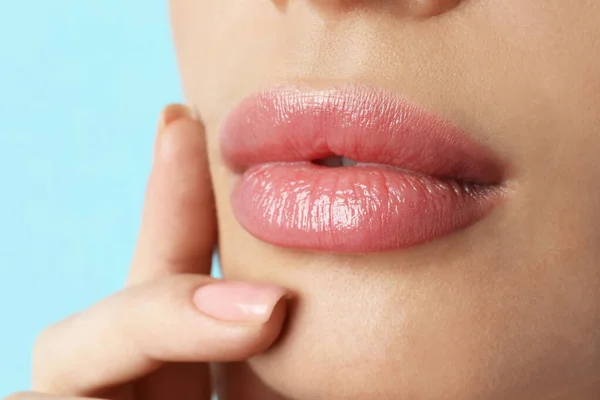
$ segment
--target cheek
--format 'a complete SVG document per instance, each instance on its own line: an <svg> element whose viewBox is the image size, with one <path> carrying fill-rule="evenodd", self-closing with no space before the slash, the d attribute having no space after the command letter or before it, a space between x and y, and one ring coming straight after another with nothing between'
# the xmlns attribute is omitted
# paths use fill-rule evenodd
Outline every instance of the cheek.
<svg viewBox="0 0 600 400"><path fill-rule="evenodd" d="M187 102L196 106L204 117L220 119L225 112L239 99L240 94L247 94L257 89L261 83L273 77L273 66L278 64L280 49L272 44L279 40L283 34L279 20L280 16L271 1L195 0L171 0L172 30L179 68Z"/></svg>

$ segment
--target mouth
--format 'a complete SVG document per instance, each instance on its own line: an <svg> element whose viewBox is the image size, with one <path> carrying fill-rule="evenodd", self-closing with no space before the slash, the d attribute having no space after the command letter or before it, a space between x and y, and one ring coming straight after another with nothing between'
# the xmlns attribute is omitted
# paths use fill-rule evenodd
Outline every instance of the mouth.
<svg viewBox="0 0 600 400"><path fill-rule="evenodd" d="M262 241L288 248L341 253L372 253L412 247L465 228L482 219L501 197L505 168L496 156L448 122L389 93L370 88L358 87L318 90L296 87L280 87L251 95L235 107L224 121L220 137L223 159L236 177L231 199L235 217L248 232Z"/></svg>

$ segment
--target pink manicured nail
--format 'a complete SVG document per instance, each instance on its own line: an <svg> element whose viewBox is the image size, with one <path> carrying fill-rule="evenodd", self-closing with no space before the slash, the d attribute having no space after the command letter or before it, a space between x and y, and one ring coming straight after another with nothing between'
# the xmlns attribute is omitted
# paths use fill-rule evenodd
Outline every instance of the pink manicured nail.
<svg viewBox="0 0 600 400"><path fill-rule="evenodd" d="M195 293L193 299L195 305L199 311L209 316L223 321L238 322L264 323L269 320L275 306L279 301L287 293L285 289L280 287L261 284L253 284L242 282L230 282L220 281L199 288Z"/></svg>
<svg viewBox="0 0 600 400"><path fill-rule="evenodd" d="M158 129L159 135L164 132L169 125L176 121L180 119L190 119L192 114L190 109L186 105L174 103L167 106L162 110L161 115L159 121L159 125Z"/></svg>

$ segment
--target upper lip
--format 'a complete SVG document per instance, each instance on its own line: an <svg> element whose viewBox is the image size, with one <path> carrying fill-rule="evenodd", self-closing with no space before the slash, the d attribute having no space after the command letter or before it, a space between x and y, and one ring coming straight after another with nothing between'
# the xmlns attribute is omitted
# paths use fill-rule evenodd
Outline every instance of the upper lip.
<svg viewBox="0 0 600 400"><path fill-rule="evenodd" d="M485 185L500 184L504 178L504 166L497 156L488 149L473 140L453 124L388 92L371 88L351 86L322 90L293 86L287 86L266 90L247 97L230 113L223 126L221 138L221 149L224 160L234 171L241 172L254 165L275 162L306 162L334 156L342 156L359 162L390 165L412 173Z"/></svg>

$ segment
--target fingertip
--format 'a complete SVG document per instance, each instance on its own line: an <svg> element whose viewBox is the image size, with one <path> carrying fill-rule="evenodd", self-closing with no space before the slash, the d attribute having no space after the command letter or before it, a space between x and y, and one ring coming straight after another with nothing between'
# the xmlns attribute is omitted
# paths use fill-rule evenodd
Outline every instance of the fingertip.
<svg viewBox="0 0 600 400"><path fill-rule="evenodd" d="M264 325L265 336L264 347L260 351L264 351L271 347L277 340L281 336L288 311L288 306L291 295L288 294L280 299L275 305L270 318Z"/></svg>
<svg viewBox="0 0 600 400"><path fill-rule="evenodd" d="M164 107L160 112L157 124L157 129L154 141L153 152L153 156L155 159L159 149L163 135L168 127L174 122L180 119L186 119L191 117L191 110L185 105L176 103L172 103Z"/></svg>
<svg viewBox="0 0 600 400"><path fill-rule="evenodd" d="M214 362L234 362L243 361L263 353L270 349L278 340L282 334L286 318L288 306L288 298L282 297L276 304L270 317L266 322L258 324L238 324L222 336L226 339L222 343L226 345L226 349L222 348L218 350L213 358ZM216 347L220 347L220 342Z"/></svg>
<svg viewBox="0 0 600 400"><path fill-rule="evenodd" d="M182 104L176 103L172 103L163 108L159 117L158 130L159 135L164 132L167 127L174 122L180 119L192 119L192 112L190 108Z"/></svg>
<svg viewBox="0 0 600 400"><path fill-rule="evenodd" d="M193 153L196 158L205 153L205 149L204 126L195 117L192 109L182 104L178 104L174 103L167 106L162 110L158 124L158 129L154 149L154 156L155 162L167 161L175 157L185 156L187 154Z"/></svg>
<svg viewBox="0 0 600 400"><path fill-rule="evenodd" d="M288 289L279 286L260 283L216 280L197 289L192 296L194 308L201 314L208 318L204 326L207 331L216 331L220 332L216 337L220 338L213 346L214 355L212 361L222 362L241 361L266 351L278 340L284 328L289 302L292 297ZM207 339L212 342L215 340Z"/></svg>

